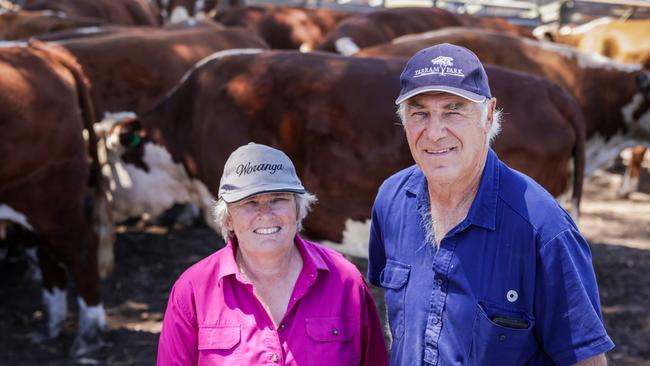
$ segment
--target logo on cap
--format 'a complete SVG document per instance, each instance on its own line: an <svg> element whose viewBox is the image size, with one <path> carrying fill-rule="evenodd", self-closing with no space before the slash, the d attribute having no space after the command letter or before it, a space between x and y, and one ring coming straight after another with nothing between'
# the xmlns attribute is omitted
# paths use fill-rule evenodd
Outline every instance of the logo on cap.
<svg viewBox="0 0 650 366"><path fill-rule="evenodd" d="M430 67L426 67L414 70L414 77L419 77L429 75L437 75L444 76L448 75L461 77L465 76L462 70L454 67L453 66L454 59L452 57L444 56L439 56L434 59L430 61L434 66Z"/></svg>
<svg viewBox="0 0 650 366"><path fill-rule="evenodd" d="M282 170L283 168L282 164L271 164L265 163L255 164L251 164L251 162L247 162L247 164L241 164L237 166L236 170L236 174L240 177L243 175L247 175L259 171L268 171L271 175L275 174L277 170Z"/></svg>

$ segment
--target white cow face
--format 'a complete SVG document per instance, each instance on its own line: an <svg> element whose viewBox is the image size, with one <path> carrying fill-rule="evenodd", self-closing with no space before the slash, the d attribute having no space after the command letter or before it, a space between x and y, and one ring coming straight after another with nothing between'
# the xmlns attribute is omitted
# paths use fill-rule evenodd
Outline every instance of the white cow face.
<svg viewBox="0 0 650 366"><path fill-rule="evenodd" d="M152 141L138 119L133 117L111 122L112 126L103 134L106 150L106 163L104 167L104 174L109 178L112 197L113 214L116 222L122 221L132 217L157 217L176 203L192 203L209 214L212 198L208 190L200 181L190 178L182 164L174 162L170 154L165 147Z"/></svg>

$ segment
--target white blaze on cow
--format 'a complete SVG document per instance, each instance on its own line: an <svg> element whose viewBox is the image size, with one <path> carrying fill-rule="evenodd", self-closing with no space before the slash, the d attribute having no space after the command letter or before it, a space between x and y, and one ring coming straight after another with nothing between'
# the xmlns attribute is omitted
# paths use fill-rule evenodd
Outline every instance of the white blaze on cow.
<svg viewBox="0 0 650 366"><path fill-rule="evenodd" d="M4 233L4 229L6 223L3 223L3 221L9 221L18 224L31 231L33 231L33 227L29 224L25 215L17 211L10 206L6 204L0 203L0 225L3 229L0 233ZM0 239L4 239L4 235L0 235Z"/></svg>
<svg viewBox="0 0 650 366"><path fill-rule="evenodd" d="M371 220L359 221L353 220L348 218L345 222L345 228L342 234L343 239L341 243L337 243L330 241L323 241L319 243L334 249L343 254L360 258L368 258L368 246L370 235L370 228Z"/></svg>

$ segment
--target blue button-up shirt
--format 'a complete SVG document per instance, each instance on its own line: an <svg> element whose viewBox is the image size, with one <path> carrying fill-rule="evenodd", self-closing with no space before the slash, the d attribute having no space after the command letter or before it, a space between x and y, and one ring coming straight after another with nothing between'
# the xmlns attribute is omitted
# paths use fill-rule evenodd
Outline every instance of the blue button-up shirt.
<svg viewBox="0 0 650 366"><path fill-rule="evenodd" d="M490 149L477 193L466 218L441 240L439 249L425 239L422 216L429 208L426 178L417 166L412 166L386 179L379 191L372 213L368 277L373 284L384 287L392 340L391 365L568 365L610 350L614 346L603 326L597 286L588 245L569 216L546 191L531 179L509 168Z"/></svg>

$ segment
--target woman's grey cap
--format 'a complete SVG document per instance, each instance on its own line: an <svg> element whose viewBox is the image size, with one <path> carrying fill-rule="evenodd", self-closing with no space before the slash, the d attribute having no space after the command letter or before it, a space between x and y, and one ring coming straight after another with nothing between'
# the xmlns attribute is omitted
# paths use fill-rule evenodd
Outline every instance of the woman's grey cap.
<svg viewBox="0 0 650 366"><path fill-rule="evenodd" d="M283 192L306 193L297 175L294 165L285 153L277 149L261 144L249 143L238 148L232 153L226 162L219 186L218 198L228 203L232 203L260 193L277 192Z"/></svg>

